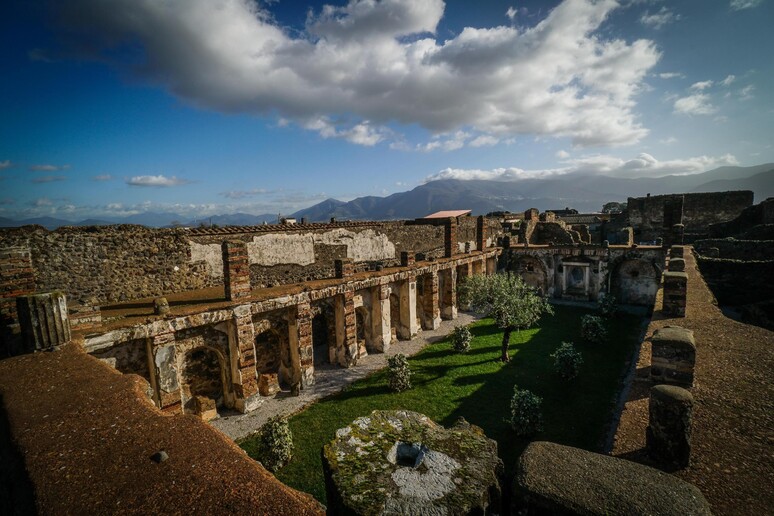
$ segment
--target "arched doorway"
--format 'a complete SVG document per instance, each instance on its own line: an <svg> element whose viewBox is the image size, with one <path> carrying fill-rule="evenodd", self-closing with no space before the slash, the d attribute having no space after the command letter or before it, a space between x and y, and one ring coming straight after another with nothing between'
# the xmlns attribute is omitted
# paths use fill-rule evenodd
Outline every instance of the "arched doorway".
<svg viewBox="0 0 774 516"><path fill-rule="evenodd" d="M519 274L524 282L538 291L542 294L547 292L547 276L545 268L539 259L531 256L520 256L510 263L508 269Z"/></svg>
<svg viewBox="0 0 774 516"><path fill-rule="evenodd" d="M614 270L611 279L611 291L620 304L651 306L655 301L659 280L659 272L653 264L639 259L624 259Z"/></svg>
<svg viewBox="0 0 774 516"><path fill-rule="evenodd" d="M205 347L198 347L185 353L182 366L181 383L181 388L185 411L197 413L205 417L204 413L222 407L224 403L224 377L223 366L221 358L215 350ZM210 414L207 419L216 416L216 414Z"/></svg>

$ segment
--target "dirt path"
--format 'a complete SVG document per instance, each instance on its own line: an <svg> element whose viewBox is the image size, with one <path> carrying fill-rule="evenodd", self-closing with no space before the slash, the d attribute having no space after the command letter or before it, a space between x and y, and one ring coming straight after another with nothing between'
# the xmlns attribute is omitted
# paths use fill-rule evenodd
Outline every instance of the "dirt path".
<svg viewBox="0 0 774 516"><path fill-rule="evenodd" d="M697 270L694 256L686 249L686 271L688 275L688 304L685 318L669 319L660 315L661 291L656 302L656 311L647 331L649 337L656 329L669 325L683 326L694 331L697 347L695 382L692 392L695 401L692 434L692 453L691 466L674 474L698 486L710 502L715 514L774 514L774 382L771 375L774 370L774 332L726 318L716 304L714 297ZM612 454L641 462L648 462L643 453L648 414L650 343L646 341L641 351L636 377L629 394L615 439ZM769 284L759 288L772 288Z"/></svg>
<svg viewBox="0 0 774 516"><path fill-rule="evenodd" d="M386 354L373 354L360 358L356 366L348 369L328 365L315 369L315 385L303 390L300 396L294 397L287 392L278 393L275 397L263 398L261 405L255 410L245 414L231 413L211 422L213 426L234 440L239 440L255 432L270 418L276 415L288 415L293 414L322 398L341 391L348 385L357 380L363 378L380 369L386 367L388 357L400 353L409 356L414 355L430 343L438 341L450 333L454 326L468 324L478 319L473 315L460 312L456 320L442 321L438 330L424 330L415 338L410 341L399 341L391 346Z"/></svg>

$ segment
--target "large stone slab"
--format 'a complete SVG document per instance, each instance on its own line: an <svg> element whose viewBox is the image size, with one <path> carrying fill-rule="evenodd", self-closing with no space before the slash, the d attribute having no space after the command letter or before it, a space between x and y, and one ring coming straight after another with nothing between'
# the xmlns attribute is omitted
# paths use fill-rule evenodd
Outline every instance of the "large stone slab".
<svg viewBox="0 0 774 516"><path fill-rule="evenodd" d="M519 458L513 489L512 513L517 514L649 515L675 516L694 515L711 515L708 503L698 488L671 475L637 463L549 442L532 442Z"/></svg>
<svg viewBox="0 0 774 516"><path fill-rule="evenodd" d="M370 514L434 515L501 514L501 493L500 480L503 470L502 461L497 457L497 443L486 437L481 429L462 420L449 429L441 427L422 414L406 411L377 411L336 431L336 438L323 448L323 461L330 514Z"/></svg>

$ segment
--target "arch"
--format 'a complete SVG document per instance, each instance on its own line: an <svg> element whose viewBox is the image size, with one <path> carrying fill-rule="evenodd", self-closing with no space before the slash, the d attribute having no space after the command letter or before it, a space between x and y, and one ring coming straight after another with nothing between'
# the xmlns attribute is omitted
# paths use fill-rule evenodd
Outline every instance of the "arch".
<svg viewBox="0 0 774 516"><path fill-rule="evenodd" d="M200 346L186 351L182 357L181 378L181 395L184 411L197 413L202 408L198 406L197 397L207 398L214 401L215 407L219 408L225 405L227 386L226 369L224 368L225 358L220 352L210 346Z"/></svg>
<svg viewBox="0 0 774 516"><path fill-rule="evenodd" d="M655 302L660 276L660 271L652 262L637 258L625 258L618 261L612 270L610 278L610 291L617 299L619 303L632 305L651 306Z"/></svg>
<svg viewBox="0 0 774 516"><path fill-rule="evenodd" d="M536 257L528 255L513 255L508 265L508 270L519 274L526 284L534 288L543 294L548 291L548 275L546 267L540 259Z"/></svg>

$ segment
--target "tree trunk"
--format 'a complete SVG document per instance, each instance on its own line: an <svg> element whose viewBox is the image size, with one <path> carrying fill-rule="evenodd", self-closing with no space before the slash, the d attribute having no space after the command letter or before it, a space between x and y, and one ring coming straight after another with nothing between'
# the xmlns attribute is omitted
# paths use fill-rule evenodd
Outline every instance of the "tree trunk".
<svg viewBox="0 0 774 516"><path fill-rule="evenodd" d="M501 362L509 362L508 348L509 346L510 336L513 329L510 327L505 329L503 336L502 345L502 349Z"/></svg>

